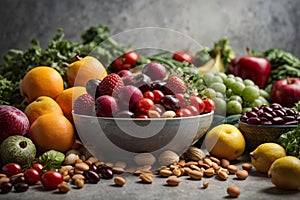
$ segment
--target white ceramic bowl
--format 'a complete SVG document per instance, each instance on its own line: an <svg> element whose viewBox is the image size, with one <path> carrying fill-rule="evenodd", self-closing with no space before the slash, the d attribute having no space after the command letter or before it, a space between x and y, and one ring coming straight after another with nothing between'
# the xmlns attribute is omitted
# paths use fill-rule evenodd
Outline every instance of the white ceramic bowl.
<svg viewBox="0 0 300 200"><path fill-rule="evenodd" d="M196 116L179 118L156 118L150 119L128 118L109 118L86 116L73 113L74 123L79 136L82 142L89 151L97 158L106 162L124 161L128 163L138 154L143 153L150 153L157 158L163 151L170 150L180 155L186 151L188 147L195 143L204 135L211 125L213 118L213 112Z"/></svg>

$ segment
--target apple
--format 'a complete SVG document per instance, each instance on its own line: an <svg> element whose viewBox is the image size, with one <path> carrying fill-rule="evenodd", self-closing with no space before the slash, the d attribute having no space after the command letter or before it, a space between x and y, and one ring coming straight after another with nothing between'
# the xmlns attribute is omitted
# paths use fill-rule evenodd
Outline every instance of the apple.
<svg viewBox="0 0 300 200"><path fill-rule="evenodd" d="M300 78L287 78L276 81L273 85L271 91L271 97L274 103L275 102L280 104L283 106L287 107L291 107L300 100Z"/></svg>
<svg viewBox="0 0 300 200"><path fill-rule="evenodd" d="M6 105L1 105L0 108L0 143L9 136L14 135L24 135L29 131L30 125L29 121L27 117L24 112L15 107Z"/></svg>
<svg viewBox="0 0 300 200"><path fill-rule="evenodd" d="M253 81L259 88L264 89L268 83L271 71L271 67L270 63L266 58L253 56L246 56L242 57L234 58L231 62L228 69L228 73L241 77L243 79L249 79Z"/></svg>
<svg viewBox="0 0 300 200"><path fill-rule="evenodd" d="M21 166L28 165L32 164L32 162L35 158L36 154L36 148L32 140L26 137L18 135L14 135L8 137L1 143L0 150L1 159L2 163L6 164L9 163L17 163L21 165Z"/></svg>

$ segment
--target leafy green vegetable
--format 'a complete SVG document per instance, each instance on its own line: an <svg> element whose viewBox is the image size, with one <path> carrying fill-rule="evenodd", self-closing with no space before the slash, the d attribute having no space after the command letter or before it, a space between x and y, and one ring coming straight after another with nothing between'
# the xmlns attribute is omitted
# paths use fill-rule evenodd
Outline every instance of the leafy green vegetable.
<svg viewBox="0 0 300 200"><path fill-rule="evenodd" d="M44 169L42 170L47 171L53 169L59 169L64 161L65 157L66 156L62 153L58 151L53 150L49 150L41 155L38 159L38 163L42 164L44 167Z"/></svg>
<svg viewBox="0 0 300 200"><path fill-rule="evenodd" d="M268 85L267 86L265 90L269 92L270 92L272 86L275 81L289 77L300 77L300 60L296 57L290 53L276 48L271 48L262 52L252 51L252 55L264 57L269 60L269 61L271 65L271 74Z"/></svg>
<svg viewBox="0 0 300 200"><path fill-rule="evenodd" d="M203 61L206 62L212 58L215 58L219 51L221 54L221 59L223 63L226 72L231 61L235 56L235 53L229 43L229 39L226 37L225 37L215 42L213 48L210 49L209 47L204 47L204 49L197 52L195 56L195 61L197 64L199 66L203 64Z"/></svg>
<svg viewBox="0 0 300 200"><path fill-rule="evenodd" d="M300 102L299 100L296 104L295 102L295 106L292 108L298 111L299 113L300 111Z"/></svg>
<svg viewBox="0 0 300 200"><path fill-rule="evenodd" d="M126 48L109 38L110 34L109 28L100 24L98 27L92 27L82 33L80 42L74 42L64 39L64 34L63 29L58 28L56 34L45 49L42 49L38 40L34 39L31 42L31 47L25 51L23 51L12 49L7 51L3 56L3 61L0 65L0 74L2 75L0 78L0 104L8 104L20 108L23 98L20 94L20 83L25 74L31 69L37 66L49 66L55 68L63 77L66 81L65 73L68 65L74 61L74 57L79 53L83 57L92 53L92 55L101 60L102 63L106 66L114 60L117 57L125 52ZM65 87L67 87L67 83L65 80Z"/></svg>
<svg viewBox="0 0 300 200"><path fill-rule="evenodd" d="M300 160L300 125L298 125L295 129L281 135L278 140L278 143L284 147L286 151L287 155L298 157Z"/></svg>

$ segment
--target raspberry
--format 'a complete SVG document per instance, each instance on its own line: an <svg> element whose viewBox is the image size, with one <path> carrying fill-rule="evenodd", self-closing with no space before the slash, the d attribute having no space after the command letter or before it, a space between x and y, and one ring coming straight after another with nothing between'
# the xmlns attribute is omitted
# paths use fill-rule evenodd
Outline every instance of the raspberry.
<svg viewBox="0 0 300 200"><path fill-rule="evenodd" d="M168 94L176 94L180 93L184 94L186 92L187 88L186 84L180 77L176 76L171 76L167 81L165 86L165 90L167 91L164 91Z"/></svg>
<svg viewBox="0 0 300 200"><path fill-rule="evenodd" d="M93 98L90 94L83 94L79 96L74 102L73 108L74 112L75 113L83 115L95 115L95 102Z"/></svg>
<svg viewBox="0 0 300 200"><path fill-rule="evenodd" d="M99 94L101 95L105 95L116 96L124 86L124 83L122 79L118 74L114 73L110 74L103 79L99 85L98 90Z"/></svg>

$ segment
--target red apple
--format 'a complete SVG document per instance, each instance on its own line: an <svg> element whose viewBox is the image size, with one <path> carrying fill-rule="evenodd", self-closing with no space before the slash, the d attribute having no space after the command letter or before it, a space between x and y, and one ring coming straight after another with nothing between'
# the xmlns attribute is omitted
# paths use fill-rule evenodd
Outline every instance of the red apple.
<svg viewBox="0 0 300 200"><path fill-rule="evenodd" d="M0 108L0 142L1 142L9 136L14 135L24 135L29 131L30 125L29 121L25 113L20 110L19 109L12 106L5 105L1 105Z"/></svg>
<svg viewBox="0 0 300 200"><path fill-rule="evenodd" d="M233 59L230 64L228 70L228 72L236 76L238 76L244 79L248 79L252 80L255 84L259 86L259 88L264 89L266 86L268 82L270 75L271 71L271 67L270 63L266 58L253 56L243 56L245 57L241 57Z"/></svg>
<svg viewBox="0 0 300 200"><path fill-rule="evenodd" d="M282 105L282 106L289 107L293 107L296 102L300 101L300 78L285 78L287 79L282 79L275 82L272 87L271 92L271 97L273 101Z"/></svg>

